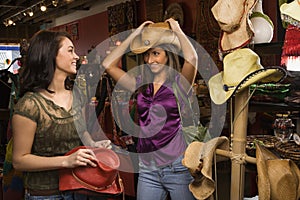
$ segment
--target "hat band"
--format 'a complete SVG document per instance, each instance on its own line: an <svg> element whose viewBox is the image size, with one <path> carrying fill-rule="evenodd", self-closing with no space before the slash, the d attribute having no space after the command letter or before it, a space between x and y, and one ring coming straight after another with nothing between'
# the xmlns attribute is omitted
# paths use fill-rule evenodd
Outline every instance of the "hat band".
<svg viewBox="0 0 300 200"><path fill-rule="evenodd" d="M236 86L229 86L225 84L223 86L223 90L227 92L230 90L234 90Z"/></svg>
<svg viewBox="0 0 300 200"><path fill-rule="evenodd" d="M115 181L115 177L114 180L110 185L109 185L101 187L97 187L85 182L85 181L82 180L77 176L76 175L72 169L72 174L75 179L80 183L85 186L93 190L99 191L97 190L103 190L107 189L111 187Z"/></svg>

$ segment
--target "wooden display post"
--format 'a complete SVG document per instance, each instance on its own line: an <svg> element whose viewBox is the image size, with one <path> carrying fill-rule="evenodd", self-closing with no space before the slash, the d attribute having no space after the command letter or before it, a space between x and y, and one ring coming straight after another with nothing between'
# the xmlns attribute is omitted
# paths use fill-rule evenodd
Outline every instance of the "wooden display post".
<svg viewBox="0 0 300 200"><path fill-rule="evenodd" d="M248 102L246 106L245 104L249 97L249 89L248 87L235 95L234 118L235 120L233 126L232 147L231 180L231 187L230 200L242 200L244 197L244 190L245 168L245 161L244 156L246 152L246 140L247 132L248 110Z"/></svg>
<svg viewBox="0 0 300 200"><path fill-rule="evenodd" d="M247 103L249 96L250 91L248 87L235 95L234 116L235 121L233 125L232 146L232 150L228 151L220 149L216 149L216 154L218 155L227 157L231 159L231 183L230 200L244 200L245 164L248 163L256 164L256 158L247 155L246 152L247 133L248 111L248 103Z"/></svg>
<svg viewBox="0 0 300 200"><path fill-rule="evenodd" d="M249 96L249 88L246 88L235 95L234 122L233 127L232 146L232 150L228 151L220 149L216 149L216 154L222 156L227 157L231 159L231 183L230 200L244 200L244 192L245 170L245 164L248 163L256 164L256 158L247 155L246 152L247 133L248 111L248 103L247 103Z"/></svg>

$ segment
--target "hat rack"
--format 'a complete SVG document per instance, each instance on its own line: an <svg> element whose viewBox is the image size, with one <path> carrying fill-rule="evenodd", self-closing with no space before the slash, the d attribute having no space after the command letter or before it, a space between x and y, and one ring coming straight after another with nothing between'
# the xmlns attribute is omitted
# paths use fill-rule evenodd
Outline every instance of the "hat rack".
<svg viewBox="0 0 300 200"><path fill-rule="evenodd" d="M228 151L219 149L216 149L216 154L222 156L227 157L231 159L231 184L230 199L240 200L244 198L244 193L245 171L245 165L248 161L248 163L256 164L256 158L246 155L247 131L247 125L248 109L249 105L248 100L250 93L250 88L248 87L236 94L234 98L235 98L234 112L235 112L236 119L233 132L232 141L232 150ZM245 101L247 103L245 106Z"/></svg>

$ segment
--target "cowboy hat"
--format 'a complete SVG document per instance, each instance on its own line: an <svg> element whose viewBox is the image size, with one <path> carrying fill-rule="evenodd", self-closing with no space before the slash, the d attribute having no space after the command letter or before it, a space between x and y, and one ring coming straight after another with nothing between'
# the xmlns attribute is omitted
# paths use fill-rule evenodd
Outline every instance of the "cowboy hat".
<svg viewBox="0 0 300 200"><path fill-rule="evenodd" d="M179 51L181 47L179 40L176 34L172 31L170 26L168 22L157 22L159 23L148 24L150 25L144 27L141 33L142 34L137 35L131 42L130 44L130 48L132 52L138 54L143 53L150 49L151 48L158 46L162 44L173 44Z"/></svg>
<svg viewBox="0 0 300 200"><path fill-rule="evenodd" d="M280 159L270 151L256 142L256 159L258 176L258 180L257 184L259 197L260 200L283 200L281 199L290 200L298 200L300 196L300 173L299 169L295 163L291 160L287 159Z"/></svg>
<svg viewBox="0 0 300 200"><path fill-rule="evenodd" d="M298 24L298 28L300 25L300 0L295 0L290 3L285 3L280 6L281 18L282 16L283 21L290 22L288 23L294 24L294 23Z"/></svg>
<svg viewBox="0 0 300 200"><path fill-rule="evenodd" d="M104 194L119 194L123 192L123 186L118 174L118 169L120 165L120 161L119 158L115 152L109 149L103 148L95 148L80 146L73 149L65 155L69 155L77 151L78 149L91 148L96 156L98 160L97 167L86 166L60 170L59 175L59 191L75 190L84 191L84 192L88 191L95 194L99 193Z"/></svg>
<svg viewBox="0 0 300 200"><path fill-rule="evenodd" d="M269 68L264 68L260 63L260 59L258 55L249 48L241 48L243 49L238 49L228 54L224 57L223 64L223 71L211 77L208 83L210 94L212 101L216 104L223 104L233 95L238 92L257 82L264 83L275 83L280 81L286 76L286 72L283 68L279 67L273 66Z"/></svg>
<svg viewBox="0 0 300 200"><path fill-rule="evenodd" d="M212 170L213 158L216 148L225 150L229 151L229 141L227 137L223 136L217 137L212 139L205 143L197 141L190 143L185 151L183 161L182 159L182 164L187 167L190 173L194 179L189 185L189 189L193 194L196 199L203 199L203 200L208 198L212 195L215 190L215 182L212 178ZM217 162L221 161L227 158L217 156Z"/></svg>
<svg viewBox="0 0 300 200"><path fill-rule="evenodd" d="M221 52L229 52L238 48L244 47L250 42L252 38L254 33L253 28L251 22L249 18L250 12L255 5L258 0L218 0L216 4L212 8L211 10L214 17L217 21L221 29L221 35L219 39L219 48Z"/></svg>

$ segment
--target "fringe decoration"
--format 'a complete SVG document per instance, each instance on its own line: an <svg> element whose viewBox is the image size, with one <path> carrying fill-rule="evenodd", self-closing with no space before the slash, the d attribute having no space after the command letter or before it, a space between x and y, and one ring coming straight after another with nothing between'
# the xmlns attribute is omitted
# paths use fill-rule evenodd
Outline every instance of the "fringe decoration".
<svg viewBox="0 0 300 200"><path fill-rule="evenodd" d="M288 57L296 57L300 56L300 28L297 27L290 24L289 24L286 30L284 44L282 50L281 60L281 64L282 66L286 66L287 60L291 58Z"/></svg>

